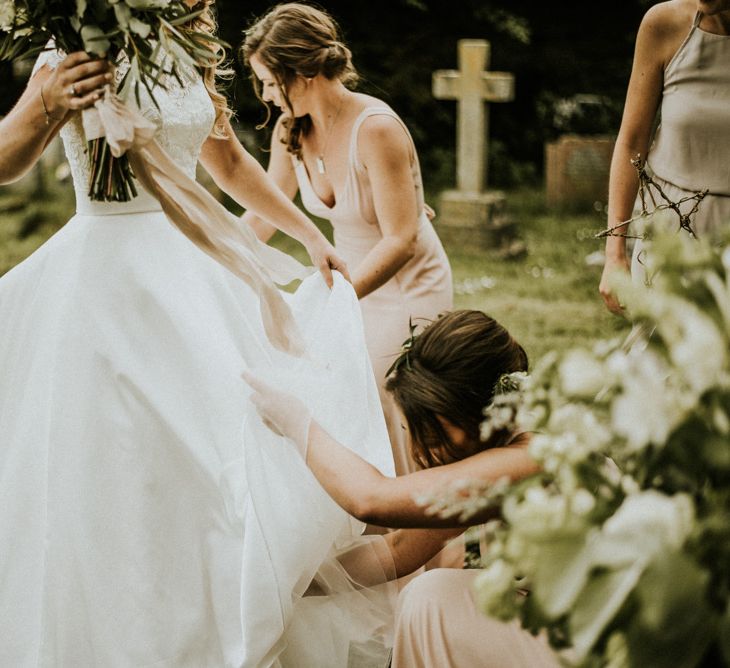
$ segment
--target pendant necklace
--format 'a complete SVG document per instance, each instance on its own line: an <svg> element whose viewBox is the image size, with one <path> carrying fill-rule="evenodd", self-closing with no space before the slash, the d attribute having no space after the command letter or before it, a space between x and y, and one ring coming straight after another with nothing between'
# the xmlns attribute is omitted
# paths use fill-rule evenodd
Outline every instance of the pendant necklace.
<svg viewBox="0 0 730 668"><path fill-rule="evenodd" d="M344 104L346 92L341 95L340 103L338 109L326 135L324 145L322 150L316 159L317 170L320 175L324 175L326 172L326 168L324 158L329 140Z"/></svg>

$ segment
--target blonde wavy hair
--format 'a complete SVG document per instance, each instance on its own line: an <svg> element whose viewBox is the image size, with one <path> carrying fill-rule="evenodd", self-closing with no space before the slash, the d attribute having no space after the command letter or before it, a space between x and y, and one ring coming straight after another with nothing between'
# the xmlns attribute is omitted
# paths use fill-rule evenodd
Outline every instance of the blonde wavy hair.
<svg viewBox="0 0 730 668"><path fill-rule="evenodd" d="M217 80L231 80L234 75L234 70L227 65L227 56L223 46L212 41L195 40L202 46L211 50L213 56L212 65L204 68L202 74L205 87L214 105L216 116L212 136L222 139L226 137L226 126L233 113L229 106L226 98L218 89ZM201 0L192 9L204 11L190 23L182 28L189 32L198 32L209 35L217 35L217 24L212 8L216 0Z"/></svg>

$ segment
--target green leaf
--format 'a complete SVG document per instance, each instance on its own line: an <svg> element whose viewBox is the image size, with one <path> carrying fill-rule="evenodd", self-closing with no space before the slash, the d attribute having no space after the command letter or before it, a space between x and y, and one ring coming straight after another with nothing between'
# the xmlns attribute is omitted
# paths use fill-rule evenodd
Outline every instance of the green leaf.
<svg viewBox="0 0 730 668"><path fill-rule="evenodd" d="M180 26L185 24L203 14L206 10L198 10L169 21L169 24L173 26Z"/></svg>
<svg viewBox="0 0 730 668"><path fill-rule="evenodd" d="M587 655L609 624L617 614L636 585L644 568L643 562L637 562L628 568L616 571L608 571L596 574L591 578L576 602L569 624L574 649L579 660Z"/></svg>
<svg viewBox="0 0 730 668"><path fill-rule="evenodd" d="M658 555L654 562L645 570L635 590L638 603L637 612L626 632L633 663L644 668L666 668L667 657L671 657L672 668L695 668L717 631L717 615L709 607L705 597L710 575L685 554L672 551Z"/></svg>
<svg viewBox="0 0 730 668"><path fill-rule="evenodd" d="M131 31L138 35L143 39L146 39L150 34L153 28L148 24L138 19L133 17L129 23L129 27Z"/></svg>
<svg viewBox="0 0 730 668"><path fill-rule="evenodd" d="M591 546L585 535L558 538L539 544L532 596L548 617L558 618L569 610L585 585L592 566Z"/></svg>
<svg viewBox="0 0 730 668"><path fill-rule="evenodd" d="M111 43L99 26L87 25L82 27L81 32L81 36L84 45L84 49L89 53L99 56L103 56L110 50Z"/></svg>

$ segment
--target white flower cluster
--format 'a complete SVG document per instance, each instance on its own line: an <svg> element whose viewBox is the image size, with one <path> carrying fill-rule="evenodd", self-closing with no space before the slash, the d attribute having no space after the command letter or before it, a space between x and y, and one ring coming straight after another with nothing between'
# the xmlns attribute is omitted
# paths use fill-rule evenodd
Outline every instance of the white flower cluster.
<svg viewBox="0 0 730 668"><path fill-rule="evenodd" d="M10 32L13 30L15 22L16 14L15 2L12 0L0 0L0 31L5 32Z"/></svg>
<svg viewBox="0 0 730 668"><path fill-rule="evenodd" d="M571 648L564 658L570 664L660 666L673 651L685 657L677 665L696 665L711 645L730 664L730 647L717 639L730 636L730 600L714 601L719 595L708 583L730 581L730 566L724 556L730 543L730 341L730 245L723 251L679 234L656 235L649 247L652 285L619 284L620 295L635 323L627 342L605 341L592 348L546 355L516 391L502 395L485 411L484 436L506 427L532 430L529 452L542 466L542 473L507 488L502 501L503 524L496 530L475 589L483 611L503 619L519 617L527 628L552 630ZM531 596L515 596L525 586ZM676 620L686 620L687 629L677 627Z"/></svg>
<svg viewBox="0 0 730 668"><path fill-rule="evenodd" d="M417 504L425 507L428 513L444 518L457 517L463 523L488 508L497 506L509 485L509 478L504 478L489 484L468 479L464 479L430 493L419 495L415 500Z"/></svg>

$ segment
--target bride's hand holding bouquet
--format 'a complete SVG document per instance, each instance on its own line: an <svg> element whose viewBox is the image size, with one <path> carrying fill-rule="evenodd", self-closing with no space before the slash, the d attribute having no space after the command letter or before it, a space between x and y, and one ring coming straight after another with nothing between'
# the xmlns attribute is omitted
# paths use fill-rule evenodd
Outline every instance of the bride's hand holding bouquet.
<svg viewBox="0 0 730 668"><path fill-rule="evenodd" d="M47 124L64 121L69 112L79 111L93 106L103 95L104 88L112 81L111 65L107 60L94 59L82 50L68 55L50 75L41 88L42 103Z"/></svg>
<svg viewBox="0 0 730 668"><path fill-rule="evenodd" d="M192 71L214 66L217 58L217 38L194 29L194 19L204 11L177 0L0 0L0 60L29 59L52 46L68 55L41 90L44 109L48 123L64 121L66 113L114 103L117 93L125 100L133 94L139 104L141 90L145 88L154 102L154 88L164 87L171 77L182 83ZM136 195L132 171L125 156L104 139L104 129L98 119L84 119L92 164L89 192L91 199L99 201L127 201ZM114 84L107 61L115 65L127 60L129 68L118 83Z"/></svg>

